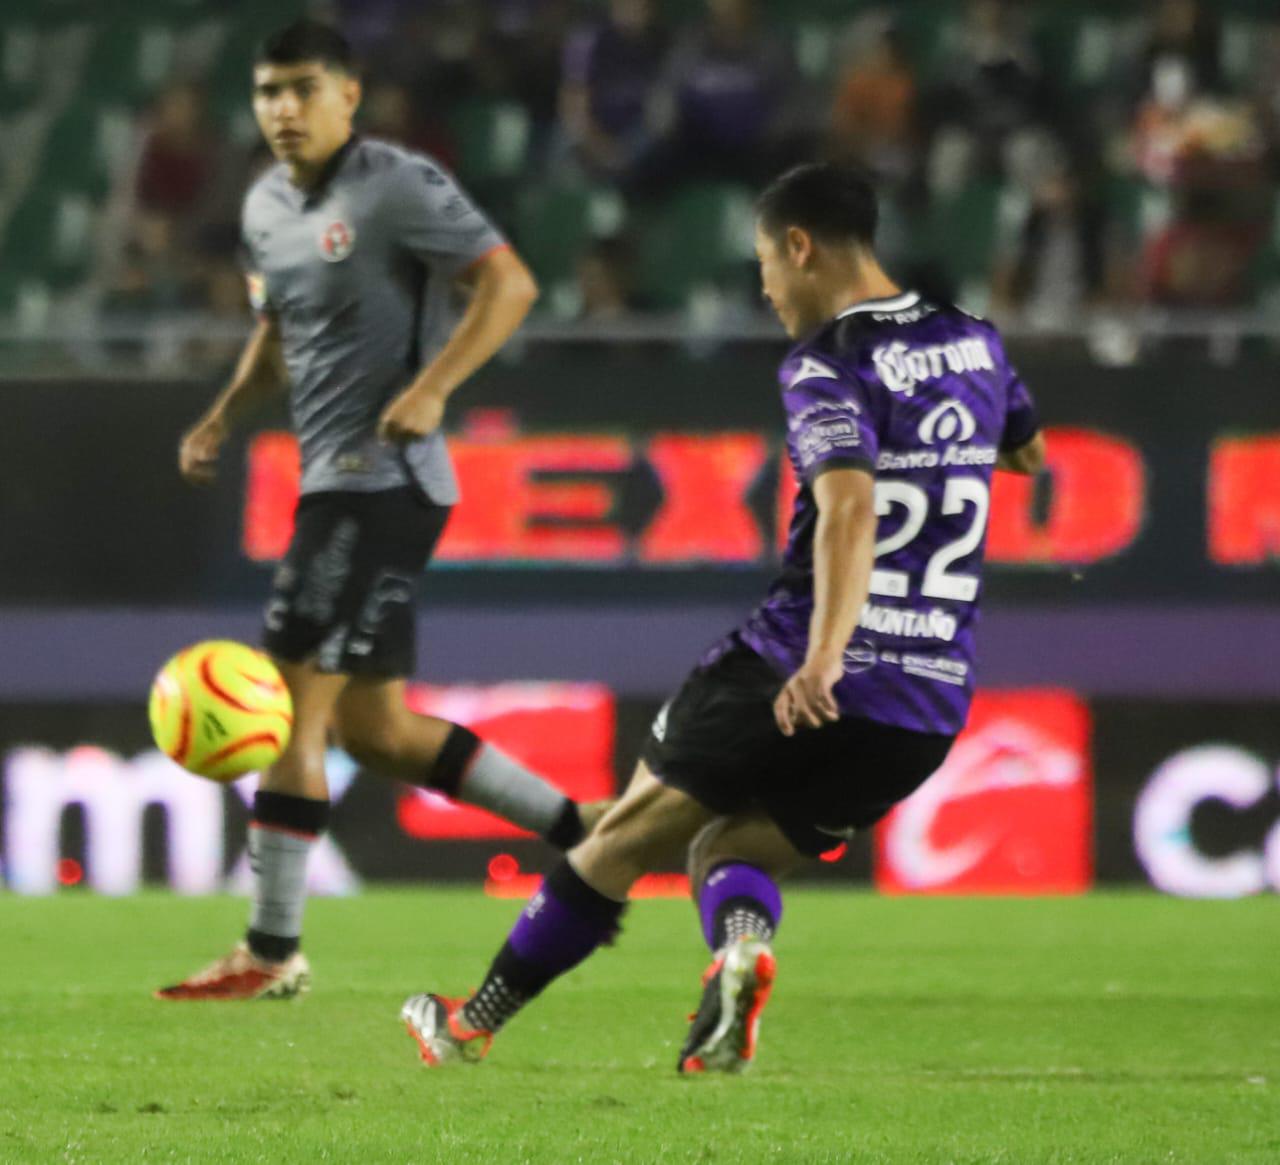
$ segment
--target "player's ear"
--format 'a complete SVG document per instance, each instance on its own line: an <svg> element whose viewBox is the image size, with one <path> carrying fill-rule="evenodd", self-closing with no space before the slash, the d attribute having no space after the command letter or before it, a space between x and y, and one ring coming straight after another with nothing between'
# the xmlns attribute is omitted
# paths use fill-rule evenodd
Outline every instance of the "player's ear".
<svg viewBox="0 0 1280 1165"><path fill-rule="evenodd" d="M807 265L813 252L813 241L811 235L802 228L795 226L789 226L786 230L784 238L784 249L789 260L795 267L802 268Z"/></svg>
<svg viewBox="0 0 1280 1165"><path fill-rule="evenodd" d="M342 87L343 97L349 111L353 116L361 101L362 97L362 84L357 76L348 76L344 79Z"/></svg>

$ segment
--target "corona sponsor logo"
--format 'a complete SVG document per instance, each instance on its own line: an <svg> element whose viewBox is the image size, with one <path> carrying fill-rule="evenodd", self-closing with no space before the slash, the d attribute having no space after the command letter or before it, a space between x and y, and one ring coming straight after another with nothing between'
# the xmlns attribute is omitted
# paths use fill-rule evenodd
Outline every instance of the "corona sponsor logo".
<svg viewBox="0 0 1280 1165"><path fill-rule="evenodd" d="M892 392L912 396L917 385L938 379L945 374L995 370L995 362L987 342L983 339L974 337L947 344L915 347L899 341L877 347L871 355L879 380Z"/></svg>

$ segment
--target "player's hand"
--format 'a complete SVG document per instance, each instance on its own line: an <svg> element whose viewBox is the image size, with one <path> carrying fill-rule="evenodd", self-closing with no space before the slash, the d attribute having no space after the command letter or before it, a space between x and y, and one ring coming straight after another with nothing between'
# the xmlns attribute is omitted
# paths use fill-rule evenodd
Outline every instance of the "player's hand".
<svg viewBox="0 0 1280 1165"><path fill-rule="evenodd" d="M385 442L405 443L425 436L439 428L442 423L446 399L445 394L418 387L410 387L394 399L384 411L379 421L378 436Z"/></svg>
<svg viewBox="0 0 1280 1165"><path fill-rule="evenodd" d="M800 668L789 678L773 704L775 719L784 736L793 736L798 728L818 728L839 719L839 709L833 694L833 688L843 674L843 653L807 658Z"/></svg>
<svg viewBox="0 0 1280 1165"><path fill-rule="evenodd" d="M209 416L204 418L183 436L179 450L179 467L182 475L190 484L205 485L212 483L215 478L220 450L228 435L227 425L217 416Z"/></svg>

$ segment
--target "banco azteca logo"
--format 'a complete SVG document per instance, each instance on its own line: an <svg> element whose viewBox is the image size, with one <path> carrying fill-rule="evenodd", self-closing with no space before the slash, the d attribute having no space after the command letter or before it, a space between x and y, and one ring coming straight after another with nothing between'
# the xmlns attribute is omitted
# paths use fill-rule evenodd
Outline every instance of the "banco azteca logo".
<svg viewBox="0 0 1280 1165"><path fill-rule="evenodd" d="M948 400L932 409L920 422L918 434L922 443L931 445L938 441L945 442L963 442L972 438L977 428L975 419L969 409L958 401Z"/></svg>

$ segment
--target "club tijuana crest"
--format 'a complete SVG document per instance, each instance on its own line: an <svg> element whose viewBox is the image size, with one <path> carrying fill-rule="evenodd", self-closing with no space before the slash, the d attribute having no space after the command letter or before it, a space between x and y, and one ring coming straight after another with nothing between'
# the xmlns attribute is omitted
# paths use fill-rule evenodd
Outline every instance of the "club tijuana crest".
<svg viewBox="0 0 1280 1165"><path fill-rule="evenodd" d="M338 262L344 260L353 250L355 242L355 230L349 224L339 219L328 224L321 233L319 244L322 257L329 262Z"/></svg>

